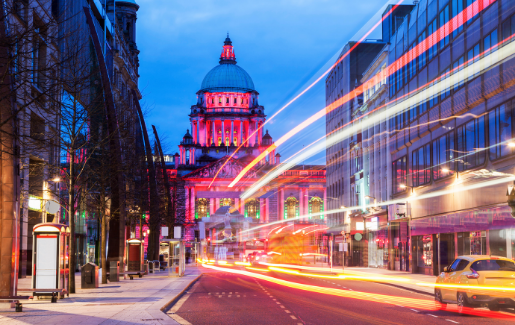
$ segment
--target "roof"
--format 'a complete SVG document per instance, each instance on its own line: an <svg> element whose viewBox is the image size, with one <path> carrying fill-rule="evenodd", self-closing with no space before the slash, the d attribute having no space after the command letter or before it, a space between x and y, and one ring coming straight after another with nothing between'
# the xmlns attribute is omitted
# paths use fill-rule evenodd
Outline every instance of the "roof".
<svg viewBox="0 0 515 325"><path fill-rule="evenodd" d="M200 91L203 92L250 92L255 91L254 84L249 74L241 67L235 64L226 63L222 63L215 67L207 73L202 82Z"/></svg>

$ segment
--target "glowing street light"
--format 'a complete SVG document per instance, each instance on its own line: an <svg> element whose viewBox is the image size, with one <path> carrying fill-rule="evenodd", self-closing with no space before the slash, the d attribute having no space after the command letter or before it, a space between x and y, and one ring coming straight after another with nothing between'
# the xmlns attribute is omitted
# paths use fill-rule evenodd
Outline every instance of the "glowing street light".
<svg viewBox="0 0 515 325"><path fill-rule="evenodd" d="M514 148L515 146L515 142L510 142L509 141L508 146Z"/></svg>

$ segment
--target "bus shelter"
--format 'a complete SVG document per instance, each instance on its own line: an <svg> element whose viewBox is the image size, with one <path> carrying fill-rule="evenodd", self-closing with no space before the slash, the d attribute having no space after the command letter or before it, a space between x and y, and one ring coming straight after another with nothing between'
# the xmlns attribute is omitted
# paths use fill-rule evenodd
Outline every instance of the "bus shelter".
<svg viewBox="0 0 515 325"><path fill-rule="evenodd" d="M166 263L164 270L168 276L183 276L185 272L185 246L183 241L178 239L162 239L160 243L160 254Z"/></svg>

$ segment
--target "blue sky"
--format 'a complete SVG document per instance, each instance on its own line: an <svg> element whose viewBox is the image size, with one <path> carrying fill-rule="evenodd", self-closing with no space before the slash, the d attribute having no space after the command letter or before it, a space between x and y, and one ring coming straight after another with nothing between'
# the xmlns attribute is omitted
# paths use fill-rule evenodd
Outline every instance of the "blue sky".
<svg viewBox="0 0 515 325"><path fill-rule="evenodd" d="M334 59L345 43L359 35L386 2L382 0L351 1L347 0L268 0L253 1L235 0L213 1L205 0L183 1L159 0L136 0L140 6L137 23L137 42L140 52L140 89L143 95L142 105L147 109L146 122L150 131L152 124L156 125L166 153L175 153L179 142L189 126L189 109L196 101L196 94L204 77L210 69L217 65L226 33L230 33L238 64L250 74L260 95L260 104L265 107L265 113L270 116L284 105L313 78L318 76ZM325 105L324 80L295 103L282 112L266 127L275 140ZM325 119L322 119L278 149L283 159L325 134ZM324 154L311 158L311 163L325 163Z"/></svg>

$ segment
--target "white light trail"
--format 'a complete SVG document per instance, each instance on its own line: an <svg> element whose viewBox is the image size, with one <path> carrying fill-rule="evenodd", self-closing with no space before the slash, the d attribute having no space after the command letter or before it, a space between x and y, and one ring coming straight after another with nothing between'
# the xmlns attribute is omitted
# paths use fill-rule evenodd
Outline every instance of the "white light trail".
<svg viewBox="0 0 515 325"><path fill-rule="evenodd" d="M382 121L388 120L390 116L394 116L401 113L405 110L418 103L424 102L432 98L440 95L441 93L470 78L474 78L493 68L514 55L515 51L515 41L506 44L498 50L494 51L466 67L461 70L457 70L447 78L443 78L432 85L404 100L394 105L383 112L379 112L369 115L367 119L363 119L358 123L349 126L337 133L327 138L325 143L319 143L302 151L291 159L286 163L282 164L255 183L240 196L243 199L249 198L261 188L282 173L295 165L351 136L351 135Z"/></svg>

